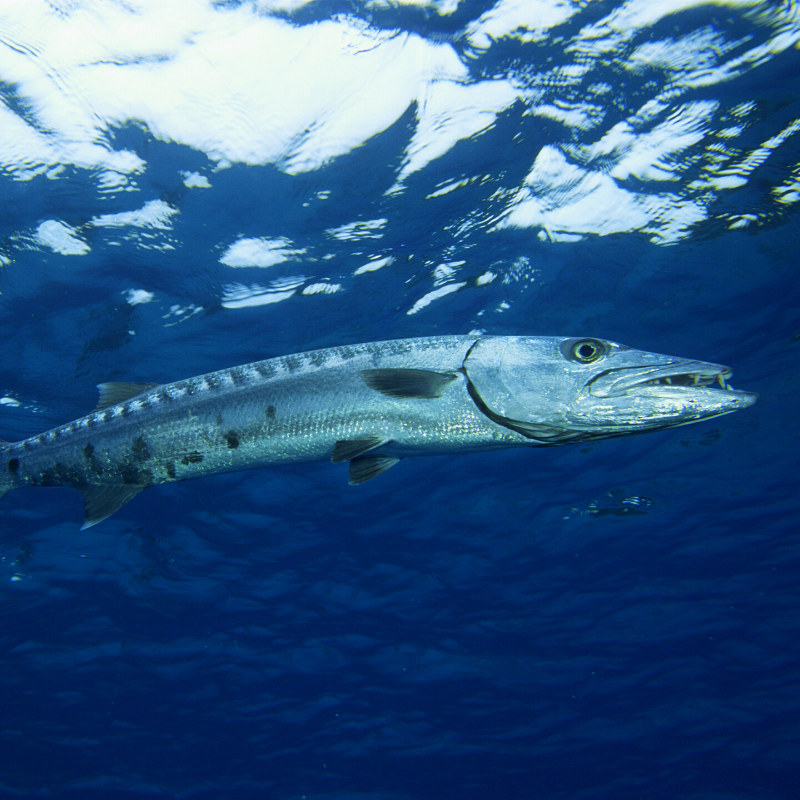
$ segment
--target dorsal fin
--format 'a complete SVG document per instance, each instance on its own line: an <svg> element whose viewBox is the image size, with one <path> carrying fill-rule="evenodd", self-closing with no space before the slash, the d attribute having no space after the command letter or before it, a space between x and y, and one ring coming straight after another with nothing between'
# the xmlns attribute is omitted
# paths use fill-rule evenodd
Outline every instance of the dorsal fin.
<svg viewBox="0 0 800 800"><path fill-rule="evenodd" d="M117 382L98 383L99 399L95 411L100 411L155 388L159 384L151 383Z"/></svg>

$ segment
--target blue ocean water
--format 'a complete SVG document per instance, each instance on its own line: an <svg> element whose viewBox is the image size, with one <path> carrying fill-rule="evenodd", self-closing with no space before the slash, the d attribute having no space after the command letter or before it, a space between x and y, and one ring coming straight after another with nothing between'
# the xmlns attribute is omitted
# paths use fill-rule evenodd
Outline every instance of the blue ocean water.
<svg viewBox="0 0 800 800"><path fill-rule="evenodd" d="M782 800L796 797L800 762L800 506L797 415L800 287L796 275L800 186L799 10L796 3L502 2L176 3L22 3L0 8L0 396L0 436L15 441L84 415L96 404L95 384L109 380L166 382L250 361L339 344L426 335L470 333L599 336L647 350L732 365L734 386L761 394L756 407L694 426L576 446L406 460L372 482L350 488L345 465L303 464L149 488L107 521L82 532L82 497L68 489L19 489L0 498L0 797L329 798L337 800L463 800L467 798Z"/></svg>

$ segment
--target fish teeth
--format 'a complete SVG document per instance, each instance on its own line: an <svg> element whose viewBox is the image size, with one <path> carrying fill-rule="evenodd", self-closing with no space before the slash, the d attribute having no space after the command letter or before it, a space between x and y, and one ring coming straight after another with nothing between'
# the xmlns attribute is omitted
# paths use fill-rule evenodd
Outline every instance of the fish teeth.
<svg viewBox="0 0 800 800"><path fill-rule="evenodd" d="M719 384L721 388L726 388L726 385L722 374L720 372L717 376L717 381Z"/></svg>

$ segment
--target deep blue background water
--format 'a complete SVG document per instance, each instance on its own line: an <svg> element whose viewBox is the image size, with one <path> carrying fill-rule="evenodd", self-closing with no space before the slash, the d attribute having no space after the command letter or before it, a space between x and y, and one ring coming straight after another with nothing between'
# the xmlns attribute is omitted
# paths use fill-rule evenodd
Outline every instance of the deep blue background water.
<svg viewBox="0 0 800 800"><path fill-rule="evenodd" d="M69 489L19 490L0 499L0 797L334 798L338 800L503 798L770 800L795 798L800 770L800 495L798 483L799 230L794 206L778 214L769 200L800 160L791 140L684 240L660 247L639 231L553 243L526 229L489 232L495 188L518 186L555 128L516 105L501 114L493 128L470 138L408 180L405 193L387 195L416 124L410 112L364 146L312 172L289 176L273 165L239 165L214 174L211 189L187 190L180 171L211 173L208 157L184 145L159 140L138 124L118 125L108 140L148 162L135 193L98 194L96 172L71 167L60 179L0 177L5 264L0 275L0 390L20 403L1 407L2 437L17 440L87 413L100 380L167 381L276 355L344 343L485 329L490 333L606 336L634 347L733 365L735 386L762 394L755 408L693 427L572 447L407 460L368 485L348 487L344 465L299 465L150 488L102 525L80 532L82 499ZM764 112L741 146L752 148L799 115L796 50L714 91L731 105L750 96ZM339 283L343 291L243 309L223 308L226 285L269 282L299 274ZM218 262L224 246L239 237L285 237L307 249L303 256L269 269L231 269ZM140 208L158 199L179 210L169 230L148 233L174 250L146 249L144 235L86 226L96 216ZM19 233L49 218L81 230L92 252L69 258L29 244ZM408 309L432 288L432 267L462 257L464 289L411 316ZM381 241L333 238L324 231L379 217L389 220ZM433 200L424 199L452 176L481 173L494 179ZM724 214L764 212L757 225L731 231ZM410 28L440 37L436 23L398 9ZM369 258L388 255L396 262L367 276L352 273ZM131 306L125 292L140 288L155 294L153 302ZM479 288L474 279L491 268L504 278ZM499 70L512 56L501 51L492 63Z"/></svg>

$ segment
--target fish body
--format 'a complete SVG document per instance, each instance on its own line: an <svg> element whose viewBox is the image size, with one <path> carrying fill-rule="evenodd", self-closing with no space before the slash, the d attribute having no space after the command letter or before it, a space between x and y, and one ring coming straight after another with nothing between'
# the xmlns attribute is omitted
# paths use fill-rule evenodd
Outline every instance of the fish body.
<svg viewBox="0 0 800 800"><path fill-rule="evenodd" d="M101 384L99 408L87 416L23 441L0 444L0 494L20 486L72 486L85 496L86 527L103 520L147 486L276 464L320 461L349 462L349 483L358 484L377 476L405 457L484 450L517 446L543 446L603 438L687 424L750 406L757 395L729 390L727 367L637 351L605 340L556 337L440 336L337 347L265 360L167 384Z"/></svg>

